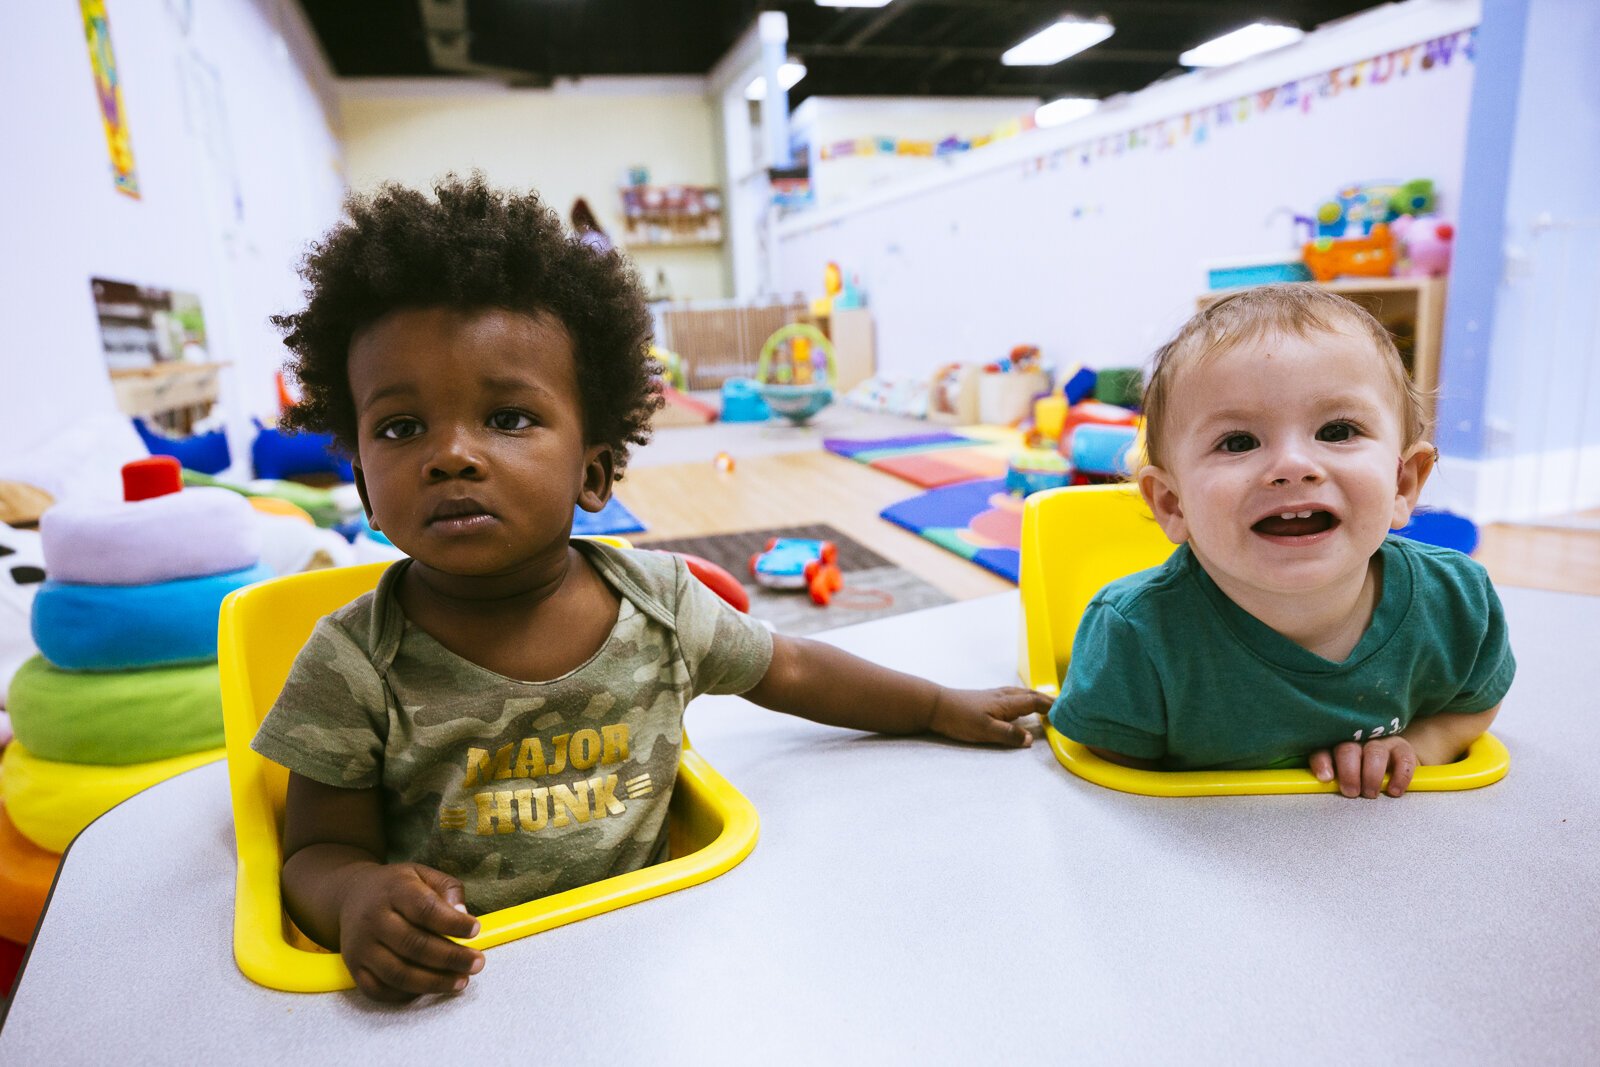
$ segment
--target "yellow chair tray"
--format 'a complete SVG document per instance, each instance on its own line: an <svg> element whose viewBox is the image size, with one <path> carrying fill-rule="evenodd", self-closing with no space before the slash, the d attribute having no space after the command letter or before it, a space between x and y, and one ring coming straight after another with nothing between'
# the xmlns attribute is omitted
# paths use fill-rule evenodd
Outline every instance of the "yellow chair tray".
<svg viewBox="0 0 1600 1067"><path fill-rule="evenodd" d="M1082 779L1113 790L1142 795L1176 797L1338 793L1337 782L1321 782L1307 769L1163 771L1132 768L1106 761L1046 723L1046 733L1051 749L1062 766ZM1485 787L1501 780L1509 770L1509 752L1499 739L1487 733L1479 737L1460 760L1450 764L1418 767L1409 787L1410 792L1467 790Z"/></svg>
<svg viewBox="0 0 1600 1067"><path fill-rule="evenodd" d="M226 740L238 855L233 943L236 962L245 976L266 987L293 992L326 992L355 986L340 956L315 945L294 926L283 909L280 887L282 814L288 771L250 750L249 742L280 691L294 658L318 618L372 589L388 562L308 572L268 581L236 591L225 600L220 613L219 648ZM740 863L754 847L759 827L754 807L691 748L686 735L669 812L670 859L660 864L480 916L480 934L464 944L484 949L712 879ZM622 539L596 538L626 547Z"/></svg>

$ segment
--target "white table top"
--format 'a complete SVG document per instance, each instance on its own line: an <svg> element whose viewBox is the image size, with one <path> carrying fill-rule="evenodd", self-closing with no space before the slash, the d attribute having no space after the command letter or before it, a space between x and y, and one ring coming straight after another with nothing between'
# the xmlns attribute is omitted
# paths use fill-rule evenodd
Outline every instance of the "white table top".
<svg viewBox="0 0 1600 1067"><path fill-rule="evenodd" d="M543 1062L580 1057L663 1062L773 1062L1218 1061L1591 1062L1600 1044L1600 801L1596 788L1599 598L1502 589L1521 670L1495 729L1513 752L1509 777L1486 790L1363 801L1321 796L1167 799L1121 795L1071 777L1041 743L1026 751L993 751L928 740L860 736L767 712L731 697L698 700L687 718L696 745L760 810L762 839L746 862L713 882L496 948L464 994L391 1008L350 993L298 995L257 988L233 967L230 944L234 863L225 769L213 764L157 786L100 818L70 849L0 1036L0 1063L305 1062L447 1054ZM829 638L865 656L962 686L1013 680L1017 596L1004 594L836 631Z"/></svg>

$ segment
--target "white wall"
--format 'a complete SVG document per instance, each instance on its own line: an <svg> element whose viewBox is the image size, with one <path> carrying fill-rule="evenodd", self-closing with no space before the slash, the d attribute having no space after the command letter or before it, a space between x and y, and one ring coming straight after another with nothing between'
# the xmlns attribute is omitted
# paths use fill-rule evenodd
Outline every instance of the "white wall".
<svg viewBox="0 0 1600 1067"><path fill-rule="evenodd" d="M585 197L613 239L624 244L619 186L629 165L648 166L652 184L720 185L715 119L702 79L617 79L584 79L575 89L508 89L485 83L449 83L351 79L340 82L340 102L351 187L362 191L385 179L422 187L448 171L482 170L492 184L536 190L564 219L575 197ZM630 249L648 288L664 270L674 298L727 296L728 287L721 249Z"/></svg>
<svg viewBox="0 0 1600 1067"><path fill-rule="evenodd" d="M957 157L949 173L864 196L835 210L823 208L779 224L777 290L818 293L827 260L860 277L875 316L880 372L891 375L923 374L947 360L992 360L1020 343L1039 344L1049 360L1103 366L1140 364L1194 309L1194 297L1206 288L1206 261L1257 254L1292 253L1292 227L1280 207L1307 213L1349 181L1431 177L1442 189L1442 210L1449 215L1459 191L1472 68L1462 57L1423 73L1414 52L1409 75L1311 100L1309 111L1274 106L1220 123L1212 109L1203 142L1183 127L1182 115L1476 25L1479 5L1461 0L1416 0L1382 8L1310 35L1298 45L1225 70L1190 74L1150 87L1071 124L1027 133ZM1129 130L1147 143L1129 148Z"/></svg>
<svg viewBox="0 0 1600 1067"><path fill-rule="evenodd" d="M12 3L0 10L0 121L5 131L0 183L0 242L8 261L0 291L0 319L6 327L0 400L0 462L78 420L115 413L89 282L91 275L195 292L202 301L213 358L234 364L223 378L223 400L236 460L248 454L250 414L276 415L273 372L282 360L281 342L266 317L294 306L300 288L292 269L305 243L335 219L342 188L340 149L325 106L330 73L293 0L214 0L193 4L107 0L110 29L141 195L137 200L115 192L82 23L77 3Z"/></svg>

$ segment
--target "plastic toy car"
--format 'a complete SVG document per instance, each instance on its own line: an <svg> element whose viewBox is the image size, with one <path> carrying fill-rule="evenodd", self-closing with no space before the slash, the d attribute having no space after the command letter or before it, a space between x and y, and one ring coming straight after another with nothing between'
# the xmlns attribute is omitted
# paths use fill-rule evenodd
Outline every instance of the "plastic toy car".
<svg viewBox="0 0 1600 1067"><path fill-rule="evenodd" d="M752 555L749 566L756 583L766 588L789 589L807 589L815 604L827 606L834 592L842 588L842 574L836 564L837 548L831 541L791 538L773 538L768 541L765 551Z"/></svg>

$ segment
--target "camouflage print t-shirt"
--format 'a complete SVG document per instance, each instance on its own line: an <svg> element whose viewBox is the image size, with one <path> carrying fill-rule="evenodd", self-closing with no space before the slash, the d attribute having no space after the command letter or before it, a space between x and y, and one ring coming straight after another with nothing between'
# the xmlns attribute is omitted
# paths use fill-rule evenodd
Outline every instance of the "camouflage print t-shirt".
<svg viewBox="0 0 1600 1067"><path fill-rule="evenodd" d="M407 560L386 571L375 590L319 621L251 747L302 776L337 787L382 789L388 861L417 861L460 878L470 911L481 914L644 867L665 857L668 801L676 778L685 705L697 694L746 692L763 678L772 654L772 637L762 625L730 608L690 574L679 557L576 541L621 600L618 620L606 643L588 662L554 681L524 682L501 676L454 654L405 618L393 593Z"/></svg>

